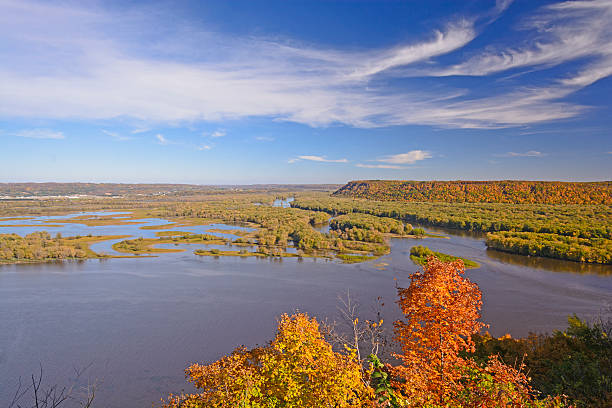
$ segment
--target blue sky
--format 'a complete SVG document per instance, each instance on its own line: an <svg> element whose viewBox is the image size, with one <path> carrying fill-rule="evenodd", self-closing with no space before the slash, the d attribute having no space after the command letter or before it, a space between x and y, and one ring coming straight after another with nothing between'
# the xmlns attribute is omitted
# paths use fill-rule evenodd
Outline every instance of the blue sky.
<svg viewBox="0 0 612 408"><path fill-rule="evenodd" d="M558 2L536 1L188 1L181 2L0 0L0 181L168 182L213 184L284 183L342 183L352 179L465 179L612 180L612 0L595 0Z"/></svg>

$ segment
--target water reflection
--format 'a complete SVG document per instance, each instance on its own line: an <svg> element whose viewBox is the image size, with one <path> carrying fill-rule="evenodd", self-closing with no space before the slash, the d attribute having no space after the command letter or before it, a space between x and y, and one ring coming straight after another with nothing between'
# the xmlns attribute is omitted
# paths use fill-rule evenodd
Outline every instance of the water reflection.
<svg viewBox="0 0 612 408"><path fill-rule="evenodd" d="M583 274L591 274L612 275L612 268L610 265L592 264L582 263L541 257L516 255L491 249L487 249L487 256L492 259L504 263L557 272L567 272Z"/></svg>
<svg viewBox="0 0 612 408"><path fill-rule="evenodd" d="M291 202L295 201L294 200L294 197L288 197L290 198L282 199L278 199L274 200L273 205L274 207L278 207L287 208L291 207Z"/></svg>

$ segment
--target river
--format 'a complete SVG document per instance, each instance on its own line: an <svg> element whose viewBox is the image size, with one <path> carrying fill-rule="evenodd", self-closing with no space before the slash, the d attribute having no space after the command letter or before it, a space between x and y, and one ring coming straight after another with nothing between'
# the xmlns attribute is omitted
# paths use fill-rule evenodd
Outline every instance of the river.
<svg viewBox="0 0 612 408"><path fill-rule="evenodd" d="M191 252L200 246L184 246L190 251L164 254L154 258L131 258L0 266L0 401L10 401L20 376L25 379L42 365L46 380L63 384L74 378L74 368L89 367L78 383L84 385L89 380L99 382L95 406L108 408L149 407L171 392L189 389L182 370L190 363L210 361L230 352L235 346L263 344L274 336L277 317L284 312L303 311L320 318L337 318L338 295L345 295L348 290L359 303L365 319L377 295L383 297L385 322L390 322L400 316L395 303L396 284L407 285L407 275L417 269L408 256L412 245L426 245L432 249L478 261L483 267L467 271L467 276L480 286L484 297L483 319L493 334L525 335L530 331L548 331L564 328L568 314L592 316L612 300L612 267L516 256L487 250L480 235L438 230L451 239L392 239L390 254L375 261L350 265L325 260L286 258L279 260L225 257L198 257ZM154 230L139 230L140 225L160 225L167 221L150 219L139 225L94 227L72 224L47 229L53 234L126 234L136 236L154 236ZM229 228L217 225L176 229L200 233L212 228ZM109 244L100 243L96 250L112 251ZM33 226L11 229L23 233ZM36 224L36 220L24 220L23 224Z"/></svg>

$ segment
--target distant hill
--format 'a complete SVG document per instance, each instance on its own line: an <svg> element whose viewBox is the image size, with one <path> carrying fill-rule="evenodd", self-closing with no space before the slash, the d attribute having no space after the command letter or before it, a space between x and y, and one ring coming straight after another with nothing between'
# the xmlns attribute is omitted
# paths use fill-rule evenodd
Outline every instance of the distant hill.
<svg viewBox="0 0 612 408"><path fill-rule="evenodd" d="M141 184L107 183L61 183L49 182L47 183L0 183L0 198L35 198L39 197L76 196L80 195L114 197L140 195L148 196L171 195L187 195L206 194L222 192L267 191L272 192L303 191L333 191L340 185L330 184L264 184L242 185L204 185L182 184Z"/></svg>
<svg viewBox="0 0 612 408"><path fill-rule="evenodd" d="M336 191L334 195L385 201L430 202L480 202L513 203L568 204L601 204L612 205L612 181L594 182L522 181L511 180L495 181L407 181L362 180L360 181L351 181Z"/></svg>

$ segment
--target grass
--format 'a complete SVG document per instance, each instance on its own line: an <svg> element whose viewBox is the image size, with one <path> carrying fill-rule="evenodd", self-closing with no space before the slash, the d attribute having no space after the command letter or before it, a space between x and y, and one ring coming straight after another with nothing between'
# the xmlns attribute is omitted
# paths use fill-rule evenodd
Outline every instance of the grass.
<svg viewBox="0 0 612 408"><path fill-rule="evenodd" d="M379 258L376 256L367 255L363 255L347 254L340 253L336 255L337 258L342 260L344 264L345 263L359 263Z"/></svg>
<svg viewBox="0 0 612 408"><path fill-rule="evenodd" d="M153 246L161 244L208 244L225 245L227 240L207 234L193 234L187 233L178 237L177 234L167 235L162 235L168 232L162 232L161 238L141 238L122 241L114 244L112 248L116 251L121 253L142 254L163 253L184 252L184 249L164 248L154 248Z"/></svg>
<svg viewBox="0 0 612 408"><path fill-rule="evenodd" d="M257 257L261 258L270 257L300 257L296 254L287 253L283 252L274 254L275 255L262 253L260 252L240 251L224 250L212 249L210 250L198 250L194 251L194 255L205 256L227 256L250 257Z"/></svg>
<svg viewBox="0 0 612 408"><path fill-rule="evenodd" d="M462 260L464 264L467 269L475 268L479 268L480 264L474 261L464 258L438 252L432 250L426 247L422 246L416 246L411 248L410 255L411 260L416 264L421 265L426 265L429 257L433 256L444 262L450 262L458 260Z"/></svg>

